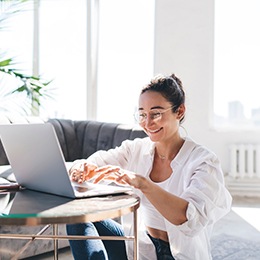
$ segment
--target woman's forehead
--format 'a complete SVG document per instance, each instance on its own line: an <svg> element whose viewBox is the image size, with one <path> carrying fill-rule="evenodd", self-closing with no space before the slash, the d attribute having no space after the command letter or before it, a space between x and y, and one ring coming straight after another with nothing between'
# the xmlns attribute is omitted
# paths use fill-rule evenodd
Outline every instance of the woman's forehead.
<svg viewBox="0 0 260 260"><path fill-rule="evenodd" d="M140 95L139 100L139 107L146 108L148 107L149 109L152 107L165 107L165 105L170 104L159 92L152 91L148 91Z"/></svg>

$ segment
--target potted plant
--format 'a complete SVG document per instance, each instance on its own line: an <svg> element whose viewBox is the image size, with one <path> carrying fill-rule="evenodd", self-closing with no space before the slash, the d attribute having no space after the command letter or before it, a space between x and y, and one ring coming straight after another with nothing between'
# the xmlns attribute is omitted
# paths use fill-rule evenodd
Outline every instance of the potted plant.
<svg viewBox="0 0 260 260"><path fill-rule="evenodd" d="M51 96L50 91L47 87L51 81L47 81L43 80L40 76L28 75L24 73L16 67L18 61L12 57L11 58L9 53L7 54L2 50L0 49L0 108L3 111L13 112L15 110L20 110L20 113L29 113L34 116L38 116L42 98L50 98ZM30 0L0 0L0 33L4 27L2 24L9 18L16 13L21 11L21 5ZM22 95L24 97L23 101L23 105L21 107L21 99ZM6 87L6 82L8 82L9 87ZM8 5L5 6L6 2ZM10 86L12 86L10 90Z"/></svg>

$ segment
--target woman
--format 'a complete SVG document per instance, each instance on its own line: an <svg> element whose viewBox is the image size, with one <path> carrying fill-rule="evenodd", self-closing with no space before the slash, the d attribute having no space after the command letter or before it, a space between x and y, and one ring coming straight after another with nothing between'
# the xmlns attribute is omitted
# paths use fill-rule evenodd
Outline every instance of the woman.
<svg viewBox="0 0 260 260"><path fill-rule="evenodd" d="M141 198L140 214L144 225L144 232L140 236L139 259L191 259L206 260L211 259L210 248L210 236L214 223L222 217L231 209L231 197L225 187L221 167L216 155L203 146L197 144L189 138L180 136L179 128L185 116L185 94L180 80L173 74L169 76L158 76L142 89L139 99L139 106L136 117L140 125L147 134L147 138L124 141L120 147L106 151L98 151L86 160L77 161L71 169L72 181L83 182L92 179L96 182L107 179L112 180L118 183L130 185ZM87 240L85 241L70 241L71 248L75 259L130 259L131 255L130 248L131 242L113 241ZM111 220L67 226L67 232L71 235L129 235L130 229L124 220L122 226Z"/></svg>

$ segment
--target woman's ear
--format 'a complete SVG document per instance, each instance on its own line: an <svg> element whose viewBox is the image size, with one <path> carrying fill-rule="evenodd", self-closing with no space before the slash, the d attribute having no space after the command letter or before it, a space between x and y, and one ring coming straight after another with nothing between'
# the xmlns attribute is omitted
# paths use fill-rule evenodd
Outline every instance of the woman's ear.
<svg viewBox="0 0 260 260"><path fill-rule="evenodd" d="M176 112L177 112L177 119L182 120L180 119L184 118L185 113L186 109L185 105L183 104L181 104Z"/></svg>

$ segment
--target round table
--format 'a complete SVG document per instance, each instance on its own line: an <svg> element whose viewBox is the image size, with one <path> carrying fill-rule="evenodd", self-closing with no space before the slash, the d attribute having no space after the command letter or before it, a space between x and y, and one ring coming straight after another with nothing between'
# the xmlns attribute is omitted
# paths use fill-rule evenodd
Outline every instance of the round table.
<svg viewBox="0 0 260 260"><path fill-rule="evenodd" d="M21 190L23 191L0 193L0 225L21 225L34 226L43 224L47 225L46 228L53 225L53 235L46 236L42 234L46 229L41 233L29 235L19 234L0 234L1 239L2 238L30 239L32 241L35 239L53 239L54 243L54 259L58 258L57 245L58 239L90 239L133 240L134 244L134 259L137 259L138 252L137 233L138 235L137 224L137 209L139 208L140 202L139 197L132 193L109 196L75 199L52 195L45 193L28 190ZM58 236L58 224L67 224L82 223L90 221L93 222L111 218L117 218L130 213L134 214L133 222L134 228L134 236L114 237L107 237L71 236Z"/></svg>

